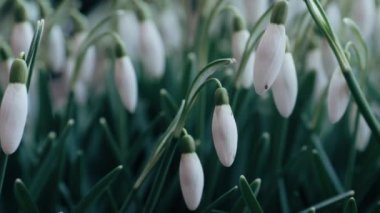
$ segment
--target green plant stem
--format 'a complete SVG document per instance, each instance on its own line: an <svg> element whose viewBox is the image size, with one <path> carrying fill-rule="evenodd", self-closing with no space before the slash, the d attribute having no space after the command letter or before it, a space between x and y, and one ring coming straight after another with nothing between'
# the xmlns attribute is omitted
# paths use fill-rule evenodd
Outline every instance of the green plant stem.
<svg viewBox="0 0 380 213"><path fill-rule="evenodd" d="M112 134L108 124L105 118L101 117L103 118L100 118L99 122L103 129L105 133L111 148L116 158L119 162L120 163L122 163L122 159L119 147L114 136Z"/></svg>
<svg viewBox="0 0 380 213"><path fill-rule="evenodd" d="M239 187L235 186L233 187L226 192L224 193L213 202L208 205L203 211L202 209L202 213L206 213L209 212L218 205L226 200L228 197L237 192L238 188Z"/></svg>
<svg viewBox="0 0 380 213"><path fill-rule="evenodd" d="M314 0L304 0L311 15L318 26L326 37L339 63L341 70L353 97L358 106L359 110L365 119L371 129L373 134L378 142L380 142L380 126L371 109L357 81L352 72L351 66L341 46L337 37L331 28L327 19L324 11L322 7L318 1Z"/></svg>
<svg viewBox="0 0 380 213"><path fill-rule="evenodd" d="M353 196L355 194L353 190L346 192L330 198L326 200L312 206L304 210L300 211L300 213L305 213L309 211L310 209L314 209L317 210L333 204L346 198L349 197Z"/></svg>
<svg viewBox="0 0 380 213"><path fill-rule="evenodd" d="M355 165L356 157L356 138L358 133L359 117L360 116L358 112L357 110L355 113L354 131L352 135L353 140L351 142L349 146L349 150L347 164L346 176L345 181L345 185L347 189L351 188Z"/></svg>
<svg viewBox="0 0 380 213"><path fill-rule="evenodd" d="M1 167L0 182L0 195L2 191L2 188L6 172L7 165L8 159L8 155L7 155L3 153L0 155L2 156L1 163Z"/></svg>
<svg viewBox="0 0 380 213"><path fill-rule="evenodd" d="M276 147L275 154L275 170L276 174L280 174L282 170L283 160L284 151L286 140L287 133L288 127L288 119L281 118L281 124L279 133L280 139L279 137L278 144L274 147Z"/></svg>
<svg viewBox="0 0 380 213"><path fill-rule="evenodd" d="M283 178L279 178L278 181L278 185L280 200L281 207L282 213L290 213L289 206L288 202L289 203L286 191L284 180Z"/></svg>

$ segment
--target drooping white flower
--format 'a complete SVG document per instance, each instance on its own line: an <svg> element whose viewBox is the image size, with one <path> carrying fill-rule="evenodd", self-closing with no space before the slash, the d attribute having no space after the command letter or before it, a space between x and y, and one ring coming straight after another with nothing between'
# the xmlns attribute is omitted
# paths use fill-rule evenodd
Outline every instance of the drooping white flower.
<svg viewBox="0 0 380 213"><path fill-rule="evenodd" d="M14 153L17 149L21 141L25 127L28 110L28 98L26 86L27 70L26 63L20 59L16 59L13 63L11 70L9 83L6 89L1 103L0 114L0 136L1 146L4 153L8 155Z"/></svg>
<svg viewBox="0 0 380 213"><path fill-rule="evenodd" d="M334 53L330 46L326 38L322 38L321 47L321 51L322 61L324 68L325 71L328 77L330 78L333 73L335 69L338 65L338 62Z"/></svg>
<svg viewBox="0 0 380 213"><path fill-rule="evenodd" d="M345 112L349 102L350 96L349 89L347 85L343 75L339 67L334 71L334 72L332 76L328 90L327 105L328 103L328 114L330 122L335 123L341 119Z"/></svg>
<svg viewBox="0 0 380 213"><path fill-rule="evenodd" d="M315 71L316 74L315 79L313 91L313 103L317 103L320 99L328 85L328 79L325 72L323 67L320 48L315 48L309 52L306 57L306 70L309 71Z"/></svg>
<svg viewBox="0 0 380 213"><path fill-rule="evenodd" d="M179 20L179 16L174 8L167 8L160 14L159 19L159 28L162 35L162 38L166 48L167 52L170 53L175 50L177 50L181 47L182 41L182 28Z"/></svg>
<svg viewBox="0 0 380 213"><path fill-rule="evenodd" d="M279 1L275 3L271 19L271 23L267 27L261 39L256 52L254 68L254 86L256 93L262 96L270 88L277 77L280 70L285 53L286 43L286 36L284 22L286 18L287 8L287 3L284 1Z"/></svg>
<svg viewBox="0 0 380 213"><path fill-rule="evenodd" d="M28 53L30 45L32 41L34 32L33 28L30 22L28 21L27 14L25 7L22 3L18 3L16 6L15 19L15 23L12 30L11 35L11 45L13 52L14 55L17 56L22 52Z"/></svg>
<svg viewBox="0 0 380 213"><path fill-rule="evenodd" d="M84 58L81 65L79 79L82 81L86 84L88 84L92 79L93 73L95 69L96 61L96 51L95 46L90 46L86 51ZM74 57L77 57L79 52L79 48L84 41L85 43L85 40L87 36L87 32L83 31L79 32L77 32L74 36L72 43L72 50L74 54Z"/></svg>
<svg viewBox="0 0 380 213"><path fill-rule="evenodd" d="M51 29L48 36L48 59L49 65L52 69L53 72L62 72L64 68L66 59L66 55L65 40L64 35L62 29L59 25L54 25Z"/></svg>
<svg viewBox="0 0 380 213"><path fill-rule="evenodd" d="M123 15L119 16L118 21L118 31L125 44L130 57L134 60L138 58L139 57L140 49L140 40L139 42L140 36L139 23L137 18L134 12L130 11L126 11Z"/></svg>
<svg viewBox="0 0 380 213"><path fill-rule="evenodd" d="M138 91L137 80L134 68L132 63L130 59L126 54L121 45L116 52L117 57L115 63L115 80L118 92L121 98L123 104L126 109L131 113L135 111L138 99Z"/></svg>
<svg viewBox="0 0 380 213"><path fill-rule="evenodd" d="M298 91L298 87L296 70L293 58L291 52L286 52L284 60L280 72L277 78L272 87L272 90L275 104L277 109L282 116L286 118L290 116L294 108L296 101Z"/></svg>
<svg viewBox="0 0 380 213"><path fill-rule="evenodd" d="M229 100L227 90L224 88L218 88L215 92L215 106L212 121L212 131L214 146L216 150L219 160L225 167L230 167L234 161L237 149L238 137L237 127L233 113L231 108L229 104Z"/></svg>
<svg viewBox="0 0 380 213"><path fill-rule="evenodd" d="M180 178L180 184L183 197L185 201L186 205L189 210L196 210L200 203L202 196L204 184L204 175L201 163L195 151L195 146L193 138L189 135L185 135L182 139L181 147L182 151L180 162L179 174Z"/></svg>
<svg viewBox="0 0 380 213"><path fill-rule="evenodd" d="M150 19L146 19L141 21L140 26L140 34L141 54L141 58L144 70L145 75L149 78L158 80L162 78L165 70L165 51L162 39L155 24Z"/></svg>
<svg viewBox="0 0 380 213"><path fill-rule="evenodd" d="M368 145L371 134L371 131L367 123L362 115L360 114L358 119L357 130L355 140L355 146L358 151L364 151ZM352 105L352 106L349 118L349 124L351 132L352 133L354 133L356 122L356 117L358 112L356 104Z"/></svg>
<svg viewBox="0 0 380 213"><path fill-rule="evenodd" d="M244 0L245 2L245 15L249 26L253 26L257 21L264 13L269 7L269 1L265 0Z"/></svg>
<svg viewBox="0 0 380 213"><path fill-rule="evenodd" d="M362 0L360 1L353 1L352 10L352 18L357 24L364 38L368 39L371 35L373 31L373 27L376 17L376 5L374 0Z"/></svg>
<svg viewBox="0 0 380 213"><path fill-rule="evenodd" d="M248 31L244 27L238 26L241 24L237 23L236 23L234 27L234 31L232 35L232 52L233 56L236 60L236 67L237 69L240 65L246 45L250 35ZM238 84L244 86L242 87L247 89L251 87L253 82L253 72L255 52L252 52L244 69L239 79L239 80ZM238 19L241 17L237 17L234 19ZM234 21L239 23L239 20Z"/></svg>

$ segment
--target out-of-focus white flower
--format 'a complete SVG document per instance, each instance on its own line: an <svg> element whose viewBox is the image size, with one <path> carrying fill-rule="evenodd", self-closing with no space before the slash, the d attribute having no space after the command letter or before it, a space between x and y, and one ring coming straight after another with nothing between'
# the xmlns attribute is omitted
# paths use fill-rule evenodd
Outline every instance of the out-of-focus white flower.
<svg viewBox="0 0 380 213"><path fill-rule="evenodd" d="M28 53L29 48L32 41L34 32L33 28L31 24L28 20L27 13L25 7L22 3L18 3L16 6L15 17L15 21L11 34L11 44L13 52L14 55L17 56L22 52Z"/></svg>
<svg viewBox="0 0 380 213"><path fill-rule="evenodd" d="M321 47L321 53L323 66L328 78L330 78L333 73L335 69L338 65L338 62L334 53L329 45L329 44L326 38L322 38Z"/></svg>
<svg viewBox="0 0 380 213"><path fill-rule="evenodd" d="M140 49L140 40L139 42L140 36L139 23L137 18L134 12L130 11L126 11L123 15L119 16L118 23L118 31L125 44L130 57L134 60L135 60L139 57Z"/></svg>
<svg viewBox="0 0 380 213"><path fill-rule="evenodd" d="M271 22L267 27L261 39L256 52L254 68L254 86L256 93L262 96L270 88L277 77L279 72L284 58L286 45L286 36L284 23L286 18L287 10L287 3L283 1L276 2L272 13Z"/></svg>
<svg viewBox="0 0 380 213"><path fill-rule="evenodd" d="M264 13L269 7L269 1L265 0L244 0L245 2L245 15L249 26L253 26L257 21Z"/></svg>
<svg viewBox="0 0 380 213"><path fill-rule="evenodd" d="M119 45L116 50L115 73L115 80L118 92L121 98L123 104L126 109L131 113L135 111L138 99L138 91L137 80L134 68L132 63L130 59L126 54L124 48L121 43L117 45Z"/></svg>
<svg viewBox="0 0 380 213"><path fill-rule="evenodd" d="M4 94L1 105L0 112L0 136L1 146L4 153L8 155L14 153L17 149L21 141L23 134L27 116L28 110L28 99L27 90L25 85L27 77L27 67L25 62L20 59L16 59L13 64L10 75L10 82L7 87Z"/></svg>
<svg viewBox="0 0 380 213"><path fill-rule="evenodd" d="M196 210L200 203L203 191L204 183L204 175L201 163L195 151L195 146L193 138L189 135L185 135L182 139L181 147L182 151L180 162L179 174L180 178L180 184L183 197L185 201L186 205L189 210Z"/></svg>
<svg viewBox="0 0 380 213"><path fill-rule="evenodd" d="M350 97L349 88L348 88L344 77L339 67L334 71L334 72L332 76L328 90L327 105L328 103L328 114L330 122L335 123L341 119L345 112L349 102Z"/></svg>
<svg viewBox="0 0 380 213"><path fill-rule="evenodd" d="M364 151L368 145L371 134L371 131L367 123L362 115L360 114L358 119L358 123L356 135L355 140L355 146L358 151ZM357 105L353 104L351 108L351 110L349 118L349 124L351 132L352 133L354 133L355 129L356 121L356 117L358 112Z"/></svg>
<svg viewBox="0 0 380 213"><path fill-rule="evenodd" d="M286 52L284 60L280 72L276 80L273 85L272 90L275 104L277 109L282 116L286 118L290 116L294 108L296 101L298 91L298 87L296 70L293 58L291 52Z"/></svg>
<svg viewBox="0 0 380 213"><path fill-rule="evenodd" d="M236 123L233 114L232 110L229 104L229 100L227 90L224 88L218 88L215 92L215 106L212 121L212 132L214 145L219 159L222 164L227 167L230 167L234 161L237 149L238 135Z"/></svg>
<svg viewBox="0 0 380 213"><path fill-rule="evenodd" d="M357 24L364 38L368 39L371 35L373 31L373 28L374 22L376 18L376 5L374 0L363 0L359 1L353 1L352 10L352 18Z"/></svg>
<svg viewBox="0 0 380 213"><path fill-rule="evenodd" d="M233 56L236 60L236 67L237 69L240 65L246 45L250 35L248 31L249 30L246 30L244 26L238 26L241 24L237 23L234 23L234 31L232 35L232 52ZM244 86L242 87L247 89L251 87L253 82L253 76L254 62L255 52L252 52L249 58L245 68L240 76L238 84ZM240 19L240 17L235 17L235 22L239 22L243 20L236 20L236 19Z"/></svg>
<svg viewBox="0 0 380 213"><path fill-rule="evenodd" d="M141 58L144 70L145 75L149 78L158 80L162 78L164 74L165 68L165 51L162 39L155 24L150 19L146 19L141 21L140 26L140 34L141 54Z"/></svg>
<svg viewBox="0 0 380 213"><path fill-rule="evenodd" d="M92 80L93 73L95 69L96 59L96 51L95 46L90 46L86 51L80 70L79 80L83 81L86 85L87 84ZM74 57L78 57L79 49L79 48L83 42L85 42L86 37L88 32L82 31L75 34L72 43L72 50L74 54Z"/></svg>
<svg viewBox="0 0 380 213"><path fill-rule="evenodd" d="M48 37L48 59L49 65L52 69L53 72L62 72L64 68L65 64L66 56L65 40L64 35L62 29L59 25L54 25L51 29L49 34Z"/></svg>
<svg viewBox="0 0 380 213"><path fill-rule="evenodd" d="M159 19L159 28L162 35L163 41L165 44L166 49L168 53L177 50L181 47L182 41L182 28L179 19L179 15L177 14L175 9L171 8L167 8L160 14Z"/></svg>
<svg viewBox="0 0 380 213"><path fill-rule="evenodd" d="M326 14L332 28L335 32L338 32L341 26L341 14L339 6L339 3L337 2L332 1L328 6L326 9Z"/></svg>
<svg viewBox="0 0 380 213"><path fill-rule="evenodd" d="M316 72L314 86L313 92L314 92L313 98L313 102L316 103L319 101L322 95L328 84L328 79L324 70L321 57L321 52L320 48L314 48L314 49L310 51L307 55L306 60L306 70L309 71L314 71Z"/></svg>

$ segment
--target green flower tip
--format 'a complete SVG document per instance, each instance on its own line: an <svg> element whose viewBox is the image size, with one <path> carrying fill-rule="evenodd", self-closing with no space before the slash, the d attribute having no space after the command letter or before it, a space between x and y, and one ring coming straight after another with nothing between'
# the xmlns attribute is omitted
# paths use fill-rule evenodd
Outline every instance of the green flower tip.
<svg viewBox="0 0 380 213"><path fill-rule="evenodd" d="M15 59L11 67L10 78L10 83L20 83L25 84L27 79L27 66L24 60L20 59Z"/></svg>
<svg viewBox="0 0 380 213"><path fill-rule="evenodd" d="M122 58L122 57L127 55L127 53L124 43L119 39L117 39L115 47L115 52L116 58Z"/></svg>
<svg viewBox="0 0 380 213"><path fill-rule="evenodd" d="M2 42L0 45L0 61L5 61L11 57L11 52L10 48L6 43Z"/></svg>
<svg viewBox="0 0 380 213"><path fill-rule="evenodd" d="M181 139L180 149L182 154L188 153L192 153L195 152L195 144L194 140L192 136L188 134L184 135Z"/></svg>
<svg viewBox="0 0 380 213"><path fill-rule="evenodd" d="M150 10L149 6L145 3L141 1L138 1L136 5L137 9L136 14L140 22L144 21L150 18L151 17Z"/></svg>
<svg viewBox="0 0 380 213"><path fill-rule="evenodd" d="M244 20L242 16L237 14L237 15L234 16L233 21L233 29L236 33L237 32L244 30L246 28Z"/></svg>
<svg viewBox="0 0 380 213"><path fill-rule="evenodd" d="M16 5L15 6L15 11L14 15L15 21L16 22L18 23L27 21L28 19L27 11L25 5L21 1L17 1Z"/></svg>
<svg viewBox="0 0 380 213"><path fill-rule="evenodd" d="M282 0L279 1L275 3L271 17L271 23L278 24L284 24L286 20L288 11L288 4L286 1Z"/></svg>
<svg viewBox="0 0 380 213"><path fill-rule="evenodd" d="M215 92L215 105L220 105L229 104L229 98L227 90L223 87L219 88L217 88Z"/></svg>

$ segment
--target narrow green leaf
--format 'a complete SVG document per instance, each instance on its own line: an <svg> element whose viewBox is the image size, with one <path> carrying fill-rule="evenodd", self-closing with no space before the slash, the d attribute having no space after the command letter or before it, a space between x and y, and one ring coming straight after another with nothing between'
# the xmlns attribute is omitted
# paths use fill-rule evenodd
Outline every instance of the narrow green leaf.
<svg viewBox="0 0 380 213"><path fill-rule="evenodd" d="M177 110L178 112L178 107L174 99L170 93L165 89L161 89L160 92L161 101L163 108L170 116L170 118L171 118L175 117Z"/></svg>
<svg viewBox="0 0 380 213"><path fill-rule="evenodd" d="M314 211L321 209L325 207L336 203L348 197L350 197L354 195L355 194L353 190L346 192L332 197L326 200L316 204L304 210L300 211L300 213L305 213L310 212L310 210L314 209Z"/></svg>
<svg viewBox="0 0 380 213"><path fill-rule="evenodd" d="M344 210L344 213L357 213L357 207L355 199L352 196L351 199L350 197L346 203Z"/></svg>
<svg viewBox="0 0 380 213"><path fill-rule="evenodd" d="M282 177L278 179L278 186L280 198L281 207L282 213L289 213L290 211L289 204L289 200L287 194L285 185L284 180Z"/></svg>
<svg viewBox="0 0 380 213"><path fill-rule="evenodd" d="M241 177L240 175L239 187L243 198L247 206L251 211L253 213L262 213L263 211L260 205L257 200L255 195L251 189L245 177L242 175Z"/></svg>
<svg viewBox="0 0 380 213"><path fill-rule="evenodd" d="M5 176L7 165L8 159L8 155L7 155L2 152L0 153L1 157L0 161L1 159L0 170L1 171L0 178L0 195L2 191L2 188Z"/></svg>
<svg viewBox="0 0 380 213"><path fill-rule="evenodd" d="M22 212L34 213L38 213L39 211L36 205L33 201L31 195L29 191L24 184L21 179L16 179L14 186L14 191L16 199L19 205L22 210Z"/></svg>
<svg viewBox="0 0 380 213"><path fill-rule="evenodd" d="M238 213L243 211L245 207L243 197L240 196L238 200L235 203L233 207L231 212ZM260 178L256 178L250 185L250 186L255 195L256 196L257 196L261 187L261 180Z"/></svg>
<svg viewBox="0 0 380 213"><path fill-rule="evenodd" d="M84 212L106 191L111 183L118 177L122 170L123 167L121 164L106 175L91 188L89 193L81 200L73 210L72 212L76 213L80 213Z"/></svg>
<svg viewBox="0 0 380 213"><path fill-rule="evenodd" d="M235 193L238 189L238 188L239 187L235 186L233 187L226 192L224 193L220 196L213 202L208 205L203 211L202 209L202 213L206 213L209 212L218 205L223 202L230 196Z"/></svg>
<svg viewBox="0 0 380 213"><path fill-rule="evenodd" d="M115 138L112 134L108 124L105 118L103 117L99 119L99 122L103 129L106 134L107 140L109 143L111 149L116 159L121 163L122 161L122 159L119 146L118 145Z"/></svg>

